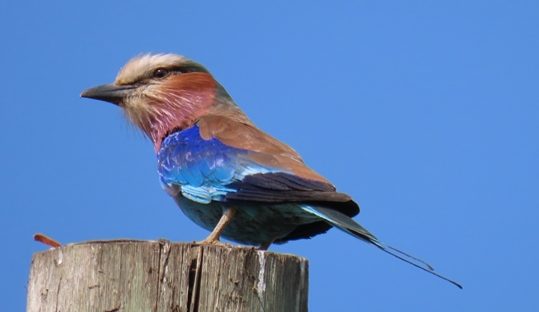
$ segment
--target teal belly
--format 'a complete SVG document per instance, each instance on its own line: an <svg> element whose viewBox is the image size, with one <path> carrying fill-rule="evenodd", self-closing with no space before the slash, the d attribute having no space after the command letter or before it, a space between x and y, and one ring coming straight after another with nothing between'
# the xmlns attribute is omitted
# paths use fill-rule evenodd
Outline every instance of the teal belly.
<svg viewBox="0 0 539 312"><path fill-rule="evenodd" d="M232 220L223 231L222 236L229 240L244 244L257 246L273 242L286 236L293 231L299 226L319 221L319 218L301 209L300 204L280 204L276 205L260 204L242 204L237 205L229 204L229 206L235 208L236 212ZM211 232L221 217L226 206L222 203L216 202L212 202L208 204L202 204L194 202L178 194L175 199L180 208L187 217L200 226Z"/></svg>

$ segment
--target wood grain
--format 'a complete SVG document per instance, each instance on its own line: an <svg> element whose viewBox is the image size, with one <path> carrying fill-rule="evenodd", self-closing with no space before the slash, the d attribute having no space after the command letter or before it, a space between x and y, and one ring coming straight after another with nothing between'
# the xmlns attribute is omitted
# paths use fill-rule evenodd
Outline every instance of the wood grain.
<svg viewBox="0 0 539 312"><path fill-rule="evenodd" d="M292 255L279 254L242 247L203 246L165 241L146 241L117 240L113 241L96 241L70 245L35 254L33 258L28 288L27 312L88 311L112 312L117 311L180 311L191 312L214 311L307 311L308 273L308 263L306 259Z"/></svg>

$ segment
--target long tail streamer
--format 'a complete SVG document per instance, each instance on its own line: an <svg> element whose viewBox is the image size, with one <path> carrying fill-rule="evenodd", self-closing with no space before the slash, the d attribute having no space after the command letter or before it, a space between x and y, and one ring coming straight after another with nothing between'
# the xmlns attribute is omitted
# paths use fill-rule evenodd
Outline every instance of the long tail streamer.
<svg viewBox="0 0 539 312"><path fill-rule="evenodd" d="M380 242L376 237L363 227L347 216L337 211L322 207L304 205L302 208L306 211L311 213L323 219L332 225L349 234L364 241L371 243L383 251L415 267L427 272L452 284L461 289L463 288L460 284L435 272L433 267L424 261L400 250Z"/></svg>

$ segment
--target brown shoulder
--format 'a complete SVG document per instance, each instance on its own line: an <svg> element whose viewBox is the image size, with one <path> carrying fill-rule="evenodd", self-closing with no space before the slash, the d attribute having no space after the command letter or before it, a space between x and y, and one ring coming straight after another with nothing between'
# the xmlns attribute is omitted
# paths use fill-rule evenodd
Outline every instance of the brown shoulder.
<svg viewBox="0 0 539 312"><path fill-rule="evenodd" d="M201 136L207 140L212 138L216 138L223 143L229 146L249 151L248 157L253 160L262 164L283 169L306 179L328 183L326 179L310 168L304 163L301 157L295 150L249 123L234 120L228 117L216 115L208 115L200 118L197 123L199 127Z"/></svg>

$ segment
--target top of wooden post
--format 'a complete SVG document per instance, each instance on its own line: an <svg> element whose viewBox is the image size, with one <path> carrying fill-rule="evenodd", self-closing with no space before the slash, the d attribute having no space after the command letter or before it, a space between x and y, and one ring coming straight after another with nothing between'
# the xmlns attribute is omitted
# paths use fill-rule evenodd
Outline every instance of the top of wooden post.
<svg viewBox="0 0 539 312"><path fill-rule="evenodd" d="M38 253L33 256L28 290L27 311L199 311L307 311L308 263L306 259L298 256L273 253L245 247L229 247L174 243L165 240L155 241L116 240L112 241L94 241L69 245Z"/></svg>

